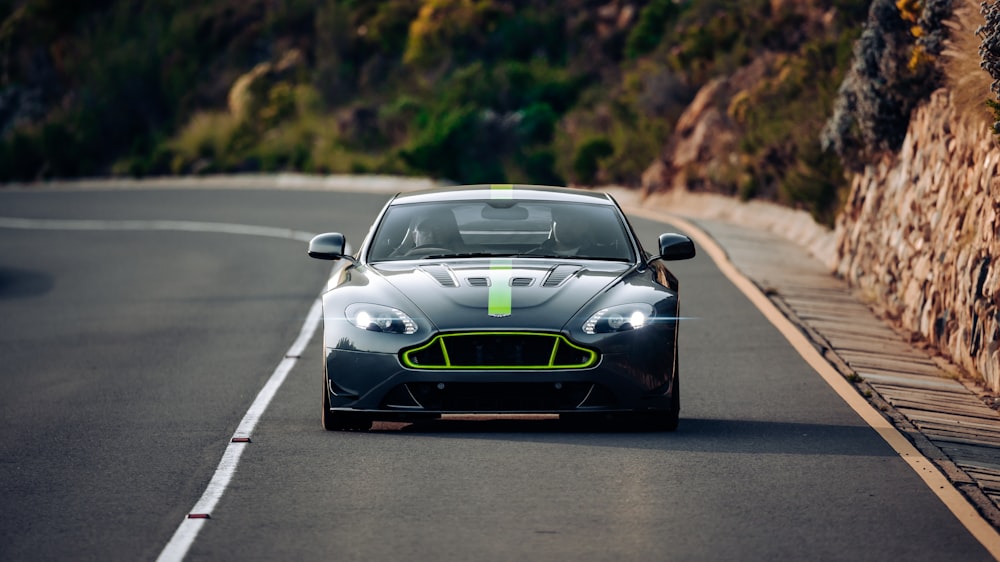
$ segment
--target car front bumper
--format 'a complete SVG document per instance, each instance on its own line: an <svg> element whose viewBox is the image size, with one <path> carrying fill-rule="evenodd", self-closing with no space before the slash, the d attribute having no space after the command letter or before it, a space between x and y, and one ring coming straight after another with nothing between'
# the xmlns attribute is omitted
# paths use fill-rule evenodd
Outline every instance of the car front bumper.
<svg viewBox="0 0 1000 562"><path fill-rule="evenodd" d="M357 411L386 415L464 413L536 413L669 411L676 402L672 400L676 379L674 375L674 348L669 346L640 356L628 351L603 354L595 365L581 369L415 369L404 366L396 354L326 348L326 384L331 410Z"/></svg>

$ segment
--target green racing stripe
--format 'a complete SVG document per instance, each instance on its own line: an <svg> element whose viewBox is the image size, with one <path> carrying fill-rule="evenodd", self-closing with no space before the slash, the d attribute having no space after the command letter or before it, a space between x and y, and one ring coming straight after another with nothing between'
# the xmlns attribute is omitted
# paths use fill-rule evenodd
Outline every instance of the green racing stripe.
<svg viewBox="0 0 1000 562"><path fill-rule="evenodd" d="M512 288L510 284L512 273L512 259L491 259L490 264L490 283L488 295L488 314L492 316L510 316L512 307Z"/></svg>
<svg viewBox="0 0 1000 562"><path fill-rule="evenodd" d="M491 184L491 199L513 199L513 184Z"/></svg>
<svg viewBox="0 0 1000 562"><path fill-rule="evenodd" d="M488 314L492 316L509 316L511 312L511 288L510 284L512 261L508 259L493 259L490 264L490 283L488 299ZM513 184L491 184L490 195L493 200L513 199Z"/></svg>

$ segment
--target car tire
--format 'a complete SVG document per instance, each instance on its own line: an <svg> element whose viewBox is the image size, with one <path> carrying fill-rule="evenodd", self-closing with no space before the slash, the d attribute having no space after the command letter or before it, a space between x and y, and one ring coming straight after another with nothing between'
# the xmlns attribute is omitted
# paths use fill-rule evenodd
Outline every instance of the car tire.
<svg viewBox="0 0 1000 562"><path fill-rule="evenodd" d="M680 375L677 371L677 363L674 361L674 382L671 386L670 393L670 411L663 414L663 424L660 431L677 431L677 426L681 420L681 379Z"/></svg>
<svg viewBox="0 0 1000 562"><path fill-rule="evenodd" d="M636 430L645 431L660 431L671 432L677 430L679 423L680 397L678 360L675 353L673 378L671 388L670 409L666 410L639 412L632 413L627 418L627 424Z"/></svg>
<svg viewBox="0 0 1000 562"><path fill-rule="evenodd" d="M323 400L322 423L323 428L328 431L365 431L370 429L372 425L372 421L371 417L360 413L336 411L330 409L329 392L325 385L326 381L324 376Z"/></svg>
<svg viewBox="0 0 1000 562"><path fill-rule="evenodd" d="M675 349L675 358L673 372L673 378L671 388L671 410L662 414L663 418L661 431L675 431L679 424L680 397L679 380L679 363L677 351Z"/></svg>

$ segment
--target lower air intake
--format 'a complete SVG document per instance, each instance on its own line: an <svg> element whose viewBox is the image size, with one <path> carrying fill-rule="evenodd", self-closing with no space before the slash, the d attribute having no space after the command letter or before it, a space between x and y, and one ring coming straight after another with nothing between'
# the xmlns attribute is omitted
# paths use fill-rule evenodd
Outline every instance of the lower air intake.
<svg viewBox="0 0 1000 562"><path fill-rule="evenodd" d="M409 383L405 385L410 394L425 410L441 412L555 412L576 410L593 394L595 385L591 383L581 382L568 382L557 385L549 383Z"/></svg>

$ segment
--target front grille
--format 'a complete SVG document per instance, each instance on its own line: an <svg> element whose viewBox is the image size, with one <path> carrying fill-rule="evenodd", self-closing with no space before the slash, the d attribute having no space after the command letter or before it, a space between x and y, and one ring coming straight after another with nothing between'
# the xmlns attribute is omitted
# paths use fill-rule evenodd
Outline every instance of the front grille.
<svg viewBox="0 0 1000 562"><path fill-rule="evenodd" d="M426 344L401 352L401 361L408 367L416 369L494 369L506 370L529 369L577 369L589 367L597 363L597 353L572 343L560 334L513 332L469 332L437 335Z"/></svg>

